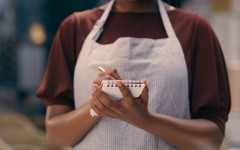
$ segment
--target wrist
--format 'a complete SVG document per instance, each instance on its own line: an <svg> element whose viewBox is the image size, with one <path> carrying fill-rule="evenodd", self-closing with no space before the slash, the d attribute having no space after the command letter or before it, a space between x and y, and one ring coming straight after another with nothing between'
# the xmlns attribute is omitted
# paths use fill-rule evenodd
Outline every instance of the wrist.
<svg viewBox="0 0 240 150"><path fill-rule="evenodd" d="M136 122L132 125L136 125L135 126L144 130L149 129L147 128L151 128L151 125L150 125L153 119L152 114L149 112L148 112L142 116L141 115L137 122Z"/></svg>

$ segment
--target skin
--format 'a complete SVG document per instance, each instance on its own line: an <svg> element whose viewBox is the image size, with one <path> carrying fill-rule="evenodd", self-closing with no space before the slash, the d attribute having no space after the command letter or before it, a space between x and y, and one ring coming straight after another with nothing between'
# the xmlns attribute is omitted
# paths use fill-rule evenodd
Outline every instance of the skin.
<svg viewBox="0 0 240 150"><path fill-rule="evenodd" d="M125 85L118 80L117 84L124 98L119 102L114 101L110 100L106 94L102 92L98 85L93 84L93 97L90 101L91 108L98 114L102 116L106 116L121 120L147 131L152 134L159 137L181 149L198 150L204 150L206 149L211 150L215 150L219 149L223 136L220 130L217 125L210 121L202 119L192 120L180 119L164 115L158 114L154 114L148 111L147 107L148 99L148 91L145 89L142 94L138 99L133 98L132 94Z"/></svg>
<svg viewBox="0 0 240 150"><path fill-rule="evenodd" d="M97 122L101 117L99 116L91 117L89 113L90 107L91 109L90 102L86 102L82 107L75 109L71 107L64 105L53 105L47 106L46 121L46 135L49 142L52 146L57 147L63 147L72 146L79 142L87 133ZM102 80L108 80L121 79L116 69L110 69L98 74L97 78L93 81L93 84L98 85L100 85ZM90 96L89 101L92 99Z"/></svg>
<svg viewBox="0 0 240 150"><path fill-rule="evenodd" d="M117 0L115 3L114 8L113 6L113 11L120 12L158 12L158 8L157 1L153 0Z"/></svg>
<svg viewBox="0 0 240 150"><path fill-rule="evenodd" d="M81 107L76 109L63 105L55 105L47 106L46 125L46 132L49 143L56 147L61 147L72 146L81 141L81 140L103 116L106 116L118 119L133 125L146 131L172 144L181 149L207 150L218 150L223 139L223 135L218 126L214 123L208 120L200 119L193 120L179 119L164 115L151 113L147 108L148 100L148 91L146 87L138 99L133 98L130 92L126 87L126 86L119 81L116 82L123 95L123 99L117 102L110 100L99 87L102 80L116 79L117 80L121 79L119 74L116 69L109 69L104 72L99 74L93 82L92 89L92 97L89 98L88 102ZM157 4L155 0L116 0L113 11L122 12L155 12L157 8ZM101 116L90 117L89 113L90 107ZM106 6L102 6L103 10Z"/></svg>

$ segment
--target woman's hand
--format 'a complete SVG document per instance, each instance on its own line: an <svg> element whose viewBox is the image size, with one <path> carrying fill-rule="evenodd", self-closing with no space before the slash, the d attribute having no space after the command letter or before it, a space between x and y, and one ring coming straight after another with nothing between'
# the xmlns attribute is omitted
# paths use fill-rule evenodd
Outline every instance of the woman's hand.
<svg viewBox="0 0 240 150"><path fill-rule="evenodd" d="M118 80L119 81L116 81L118 87L122 93L123 97L123 99L119 101L114 101L110 99L109 98L100 88L97 84L93 84L92 86L93 92L92 97L90 100L90 104L92 109L98 114L102 116L106 116L119 119L126 122L130 123L136 126L140 127L147 121L149 114L148 109L147 111L148 97L148 93L147 86L145 86L145 87L142 93L139 98L133 98L133 97L129 89L122 82ZM146 85L146 81L145 84Z"/></svg>
<svg viewBox="0 0 240 150"><path fill-rule="evenodd" d="M119 74L117 70L115 69L107 69L106 71L102 72L99 73L97 77L93 82L93 84L97 84L99 87L101 84L102 80L120 80L122 79Z"/></svg>
<svg viewBox="0 0 240 150"><path fill-rule="evenodd" d="M66 105L51 105L47 106L46 123L46 132L47 138L50 144L56 147L65 147L72 146L76 144L83 139L86 135L93 127L98 121L101 117L92 117L89 115L89 111L91 108L89 104L90 103L85 103L80 107L76 109ZM116 69L109 69L104 72L100 73L96 79L93 83L97 85L97 86L100 85L102 80L106 80L121 79Z"/></svg>

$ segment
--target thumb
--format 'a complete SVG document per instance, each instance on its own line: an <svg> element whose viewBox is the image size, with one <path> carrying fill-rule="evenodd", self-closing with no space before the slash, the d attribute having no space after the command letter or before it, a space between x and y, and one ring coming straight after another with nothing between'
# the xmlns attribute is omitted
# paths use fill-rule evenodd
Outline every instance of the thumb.
<svg viewBox="0 0 240 150"><path fill-rule="evenodd" d="M147 85L147 81L145 79L144 82L145 86L140 96L138 97L146 104L148 104L148 96L149 98L148 92L149 90Z"/></svg>

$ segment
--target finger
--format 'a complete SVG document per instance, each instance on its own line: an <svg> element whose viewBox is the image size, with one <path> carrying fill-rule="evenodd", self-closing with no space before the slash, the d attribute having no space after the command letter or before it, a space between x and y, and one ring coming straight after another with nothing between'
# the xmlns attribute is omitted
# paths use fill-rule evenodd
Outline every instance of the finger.
<svg viewBox="0 0 240 150"><path fill-rule="evenodd" d="M105 76L101 76L97 77L97 79L93 81L93 84L96 84L100 86L102 82L102 80L114 80L116 79L109 75L103 75Z"/></svg>
<svg viewBox="0 0 240 150"><path fill-rule="evenodd" d="M93 84L92 87L93 85L93 92L94 90L92 101L93 101L93 105L92 103L94 109L96 109L97 113L101 115L110 116L108 117L116 118L118 113L119 112L114 110L116 110L113 106L115 105L111 104L115 102L108 99L107 95L106 94L102 92L98 85Z"/></svg>
<svg viewBox="0 0 240 150"><path fill-rule="evenodd" d="M118 69L109 69L103 72L100 72L97 77L96 80L93 81L94 84L98 84L100 87L102 80L122 80L122 79L119 74L117 70Z"/></svg>
<svg viewBox="0 0 240 150"><path fill-rule="evenodd" d="M118 80L117 79L116 83L124 98L133 98L132 94L128 88L122 81Z"/></svg>
<svg viewBox="0 0 240 150"><path fill-rule="evenodd" d="M120 75L117 70L118 69L113 68L115 69L111 69L111 71L112 71L110 75L112 76L117 80L122 80L121 76Z"/></svg>
<svg viewBox="0 0 240 150"><path fill-rule="evenodd" d="M99 99L96 94L92 94L93 100L95 104L96 106L97 104L97 107L101 110L105 109L106 108ZM96 88L93 84L92 86L92 92L94 93L96 90Z"/></svg>
<svg viewBox="0 0 240 150"><path fill-rule="evenodd" d="M107 108L103 105L105 104L102 104L102 103L98 97L95 97L93 94L93 99L95 104L99 109L100 110L102 111L103 110Z"/></svg>
<svg viewBox="0 0 240 150"><path fill-rule="evenodd" d="M145 104L143 100L139 98L136 98L135 101L139 104Z"/></svg>
<svg viewBox="0 0 240 150"><path fill-rule="evenodd" d="M119 106L118 102L114 101L110 99L109 99L108 95L107 95L102 91L98 85L94 84L93 85L94 89L95 87L95 92L93 94L95 98L96 96L103 105L104 105L105 109L106 109L108 108L117 112L119 107Z"/></svg>
<svg viewBox="0 0 240 150"><path fill-rule="evenodd" d="M120 80L123 78L121 78L119 73L118 73L117 69L113 68L114 69L109 69L104 72L102 72L106 75L110 75L111 76L116 80Z"/></svg>
<svg viewBox="0 0 240 150"><path fill-rule="evenodd" d="M102 77L102 80L115 80L115 78L109 75L106 75Z"/></svg>
<svg viewBox="0 0 240 150"><path fill-rule="evenodd" d="M108 116L113 118L117 118L118 115L117 114L115 111L109 108L107 108L101 111L102 115Z"/></svg>
<svg viewBox="0 0 240 150"><path fill-rule="evenodd" d="M98 99L104 106L105 107L109 108L110 106L111 108L112 102L106 94L102 91L98 85L94 84L92 86L93 90L93 94L92 94L94 98Z"/></svg>
<svg viewBox="0 0 240 150"><path fill-rule="evenodd" d="M144 82L145 86L140 96L138 97L146 104L148 104L148 92L149 90L147 85L147 81L145 79Z"/></svg>
<svg viewBox="0 0 240 150"><path fill-rule="evenodd" d="M92 97L91 99L90 97L90 106L94 112L98 115L101 115L101 111L100 110L95 104Z"/></svg>
<svg viewBox="0 0 240 150"><path fill-rule="evenodd" d="M112 110L110 108L100 109L99 108L95 103L93 99L90 99L90 104L91 108L97 115L106 116L114 118L117 118L117 114Z"/></svg>

